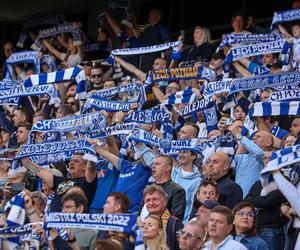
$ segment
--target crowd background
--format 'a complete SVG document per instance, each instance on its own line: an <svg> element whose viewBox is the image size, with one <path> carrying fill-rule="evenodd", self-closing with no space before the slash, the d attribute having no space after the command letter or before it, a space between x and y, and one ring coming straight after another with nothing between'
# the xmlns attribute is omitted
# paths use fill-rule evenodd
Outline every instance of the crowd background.
<svg viewBox="0 0 300 250"><path fill-rule="evenodd" d="M179 29L174 38L163 21L164 13L160 8L152 8L147 14L147 23L141 24L126 1L105 1L95 21L98 27L96 41L84 33L82 23L77 20L66 21L62 15L31 20L24 24L17 41L4 41L2 49L0 127L0 194L1 202L0 239L1 249L210 249L300 249L299 230L300 202L299 165L290 155L282 160L291 163L283 166L269 164L287 152L297 159L300 129L300 112L291 108L283 114L262 109L262 115L255 115L254 125L248 126L250 111L257 104L272 101L273 93L294 93L294 98L286 100L287 105L299 105L298 75L300 67L300 20L278 23L272 33L281 35L291 45L288 63L284 53L269 53L237 59L229 65L225 63L227 52L239 44L228 45L216 51L224 37L218 37L204 25L195 22L191 44L187 44L187 33ZM223 81L227 78L239 79L280 76L283 72L296 78L294 86L285 88L260 88L236 92L230 109L225 106L231 101L226 91L211 94L214 111L198 110L186 116L181 114L189 105L206 99L205 94L210 82ZM80 226L66 227L61 224L47 228L41 224L53 212L67 214L137 215L136 225L130 231L98 230L81 226L89 223L83 219ZM266 27L257 25L253 17L232 11L228 16L232 34L268 34L271 23ZM150 79L170 68L196 68L207 75L186 80L165 78L155 82ZM85 139L89 154L93 150L97 160L88 157L85 148L56 151L53 146L46 148L47 143L79 141L94 133L111 135ZM45 94L26 94L30 87L51 82L61 99L52 103L53 92ZM168 43L176 40L166 50L139 54L135 53L121 54L117 49L133 49ZM43 36L42 30L60 26L65 26L66 32ZM25 234L21 229L14 234L1 230L15 226L21 228L25 225L30 225ZM300 1L293 1L289 9L300 9ZM261 171L266 168L271 169L267 181ZM87 113L97 115L89 121L82 117ZM112 217L117 219L112 224L117 225L124 217ZM37 62L29 59L37 51ZM82 81L86 96L81 96ZM128 124L133 121L139 122L132 127ZM34 149L27 145L43 145ZM49 153L38 155L40 149ZM28 53L23 61L21 52ZM277 183L270 187L265 182ZM25 88L25 95L18 95ZM83 122L75 121L78 116ZM115 12L122 13L122 19Z"/></svg>

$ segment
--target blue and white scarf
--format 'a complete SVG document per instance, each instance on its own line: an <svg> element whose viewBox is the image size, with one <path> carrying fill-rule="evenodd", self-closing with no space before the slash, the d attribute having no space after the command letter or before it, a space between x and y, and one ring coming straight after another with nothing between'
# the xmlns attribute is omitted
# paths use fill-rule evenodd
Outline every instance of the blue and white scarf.
<svg viewBox="0 0 300 250"><path fill-rule="evenodd" d="M242 58L253 56L262 55L268 53L277 53L281 52L286 41L285 39L275 41L271 42L269 42L240 46L236 47L232 47L228 53L225 59L224 64L229 64L234 61L238 60Z"/></svg>
<svg viewBox="0 0 300 250"><path fill-rule="evenodd" d="M291 9L293 10L284 11L274 12L274 13L270 29L272 32L273 28L274 30L275 24L283 22L287 22L300 19L300 9Z"/></svg>
<svg viewBox="0 0 300 250"><path fill-rule="evenodd" d="M37 19L29 20L27 20L23 27L18 41L16 45L17 47L22 48L24 47L24 43L27 38L27 33L29 29L39 26L43 25L52 24L58 24L58 23L63 21L64 20L63 16L59 15L61 16L44 16Z"/></svg>
<svg viewBox="0 0 300 250"><path fill-rule="evenodd" d="M146 86L136 83L130 83L127 85L114 87L100 90L94 93L92 95L96 96L104 98L116 95L120 93L133 93L131 92L136 91L138 92L138 95L135 97L137 98L132 98L128 101L133 102L138 102L142 104L146 101L146 96L144 87ZM89 94L86 96L90 98L91 94Z"/></svg>
<svg viewBox="0 0 300 250"><path fill-rule="evenodd" d="M34 159L34 157L48 155L48 164L54 162L71 160L70 159L75 152L86 152L86 157L93 161L96 161L94 156L96 155L93 145L88 142L84 139L79 139L77 140L67 140L56 142L50 142L35 144L28 144L21 147L18 153L15 158L16 160L28 157Z"/></svg>
<svg viewBox="0 0 300 250"><path fill-rule="evenodd" d="M22 235L30 234L34 232L34 226L40 224L38 225L42 225L42 222L33 222L35 223L30 223L23 225L16 226L12 226L2 229L0 229L0 238L9 238L18 237Z"/></svg>
<svg viewBox="0 0 300 250"><path fill-rule="evenodd" d="M4 209L7 213L8 209L10 209L6 221L8 227L19 226L20 226L24 225L25 219L25 206L24 193L22 192L12 198L6 205ZM19 237L13 237L8 239L8 241L9 249L14 249L22 244Z"/></svg>
<svg viewBox="0 0 300 250"><path fill-rule="evenodd" d="M300 169L299 165L300 157L300 146L299 144L292 147L285 148L277 151L273 152L271 158L266 167L262 170L260 174L260 179L262 184L263 190L262 188L261 195L263 196L267 195L271 191L278 189L277 185L274 181L272 174L272 171L282 169L283 174L292 184L296 184L300 178Z"/></svg>
<svg viewBox="0 0 300 250"><path fill-rule="evenodd" d="M48 228L56 227L61 228L79 228L109 231L109 230L128 233L131 233L132 229L136 222L137 218L137 214L102 214L96 213L98 214L64 213L46 213L46 221L45 226Z"/></svg>
<svg viewBox="0 0 300 250"><path fill-rule="evenodd" d="M49 55L43 55L42 59L41 60L41 64L44 63L48 65L50 72L53 72L57 70L56 64L52 57Z"/></svg>
<svg viewBox="0 0 300 250"><path fill-rule="evenodd" d="M255 131L256 130L257 130L255 123L252 119L252 117L272 116L291 115L300 115L300 102L298 101L279 101L277 102L258 102L254 103L253 107L249 110L248 114L245 120L244 126L242 130L242 134L245 135L251 130Z"/></svg>
<svg viewBox="0 0 300 250"><path fill-rule="evenodd" d="M154 45L146 47L131 48L119 49L112 50L111 53L113 56L126 55L134 55L150 53L162 51L170 48L171 47L173 48L181 45L181 42L177 41L176 42L172 42L156 45Z"/></svg>
<svg viewBox="0 0 300 250"><path fill-rule="evenodd" d="M198 100L186 106L181 110L180 114L183 116L185 116L191 114L193 112L199 112L209 108L211 108L215 106L215 103L212 98L203 98L205 99Z"/></svg>
<svg viewBox="0 0 300 250"><path fill-rule="evenodd" d="M271 94L267 101L269 102L284 101L300 101L300 91L296 88L288 87L280 91L276 91L272 93Z"/></svg>
<svg viewBox="0 0 300 250"><path fill-rule="evenodd" d="M20 52L17 52L12 54L6 61L6 68L5 79L7 79L11 80L13 77L13 67L11 67L15 64L25 63L29 63L33 64L35 69L35 73L38 74L40 73L40 60L38 52L34 51L24 51Z"/></svg>
<svg viewBox="0 0 300 250"><path fill-rule="evenodd" d="M300 80L300 73L298 72L285 72L276 74L271 74L256 76L247 78L235 79L233 80L231 89L229 95L239 92L250 90L260 89L267 88L273 88L283 86L296 86L299 84Z"/></svg>
<svg viewBox="0 0 300 250"><path fill-rule="evenodd" d="M161 103L163 104L167 104L168 105L173 104L190 103L194 102L195 98L196 98L196 94L193 92L192 87L188 87L188 88L182 91L179 91L172 94L167 97L169 98L165 101Z"/></svg>
<svg viewBox="0 0 300 250"><path fill-rule="evenodd" d="M55 119L43 120L39 121L35 124L32 127L31 132L68 132L78 130L88 129L92 129L95 128L95 122L97 121L98 123L104 120L105 119L102 114L98 112L99 113L91 113L80 115L64 117L65 118Z"/></svg>
<svg viewBox="0 0 300 250"><path fill-rule="evenodd" d="M93 95L92 96L92 97L87 99L83 108L83 113L87 112L88 111L93 108L97 110L103 110L111 112L115 112L120 111L129 112L131 108L132 104L133 103L125 102L121 102L110 100Z"/></svg>
<svg viewBox="0 0 300 250"><path fill-rule="evenodd" d="M231 33L227 34L223 34L222 40L219 46L216 51L218 52L218 51L222 49L226 46L228 45L239 44L253 44L260 43L273 42L284 38L285 37L281 34L274 33L266 34L238 34Z"/></svg>
<svg viewBox="0 0 300 250"><path fill-rule="evenodd" d="M86 80L85 75L83 70L82 70L78 67L73 67L60 71L59 71L48 73L37 74L29 76L29 78L25 80L24 84L26 88L27 87L52 83L61 83L67 81L69 81L74 78L78 84L77 89L76 99L81 99L85 97L86 93Z"/></svg>
<svg viewBox="0 0 300 250"><path fill-rule="evenodd" d="M73 43L74 46L78 46L82 45L81 36L81 32L79 28L79 27L74 24L70 23L65 23L63 24L59 24L50 28L46 28L39 31L39 34L37 38L34 43L31 47L34 50L39 50L41 49L41 45L42 39L49 37L54 37L57 35L64 33L72 33Z"/></svg>
<svg viewBox="0 0 300 250"><path fill-rule="evenodd" d="M188 68L189 67L179 68L159 69L159 70L150 71L148 75L151 82L164 81L188 80L193 79L205 79L211 81L215 79L216 75L215 71L207 67L203 66L200 67Z"/></svg>
<svg viewBox="0 0 300 250"><path fill-rule="evenodd" d="M199 139L195 139L177 140L172 140L164 139L160 138L155 135L144 130L139 128L135 128L132 132L128 138L128 140L131 140L147 144L148 145L159 147L166 149L183 150L195 150L196 147L199 143Z"/></svg>
<svg viewBox="0 0 300 250"><path fill-rule="evenodd" d="M203 96L204 98L208 98L213 96L217 94L223 93L227 93L230 92L231 87L233 79L229 78L221 81L209 82L205 87L203 92Z"/></svg>
<svg viewBox="0 0 300 250"><path fill-rule="evenodd" d="M49 104L55 104L59 106L59 105L61 101L58 92L52 84L47 84L43 85L39 85L30 87L24 87L20 86L13 88L4 90L0 90L0 101L2 105L9 104L10 104L9 100L11 99L13 100L17 100L19 96L20 97L35 96L40 96L45 94L49 96L50 100L49 99Z"/></svg>
<svg viewBox="0 0 300 250"><path fill-rule="evenodd" d="M112 126L99 129L95 129L88 131L83 132L84 137L88 138L92 138L94 139L99 138L103 138L115 135L119 135L123 134L127 135L131 134L132 130L137 126L136 123L122 123L124 124L119 124Z"/></svg>

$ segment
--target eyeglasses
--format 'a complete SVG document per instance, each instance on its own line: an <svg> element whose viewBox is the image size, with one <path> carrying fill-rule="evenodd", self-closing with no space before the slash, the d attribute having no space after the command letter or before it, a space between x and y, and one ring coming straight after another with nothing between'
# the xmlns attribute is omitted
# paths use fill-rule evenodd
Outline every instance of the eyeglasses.
<svg viewBox="0 0 300 250"><path fill-rule="evenodd" d="M178 231L177 234L177 235L182 237L184 236L189 239L196 238L202 239L201 237L196 235L192 233L187 232L182 229Z"/></svg>
<svg viewBox="0 0 300 250"><path fill-rule="evenodd" d="M76 206L62 206L63 211L64 210L68 209L67 210L73 207L76 208L78 207Z"/></svg>
<svg viewBox="0 0 300 250"><path fill-rule="evenodd" d="M94 74L96 75L91 75L92 78L99 78L103 75L101 74Z"/></svg>
<svg viewBox="0 0 300 250"><path fill-rule="evenodd" d="M242 217L246 215L248 217L253 218L255 214L252 212L248 212L240 211L235 214Z"/></svg>

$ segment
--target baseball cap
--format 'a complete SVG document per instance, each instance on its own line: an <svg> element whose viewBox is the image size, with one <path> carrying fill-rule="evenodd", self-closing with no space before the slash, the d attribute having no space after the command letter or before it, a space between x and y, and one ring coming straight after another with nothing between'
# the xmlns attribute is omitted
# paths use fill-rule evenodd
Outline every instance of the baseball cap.
<svg viewBox="0 0 300 250"><path fill-rule="evenodd" d="M202 202L199 203L209 209L212 209L218 205L220 205L219 203L213 200L206 200Z"/></svg>

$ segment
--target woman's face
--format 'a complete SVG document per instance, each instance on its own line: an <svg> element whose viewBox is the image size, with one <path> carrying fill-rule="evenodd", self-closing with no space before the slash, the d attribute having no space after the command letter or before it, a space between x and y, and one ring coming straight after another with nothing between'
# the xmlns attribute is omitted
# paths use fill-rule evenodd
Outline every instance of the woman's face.
<svg viewBox="0 0 300 250"><path fill-rule="evenodd" d="M237 231L241 232L245 232L253 228L254 224L254 218L255 214L251 207L244 207L235 213L234 220L234 224L236 228Z"/></svg>
<svg viewBox="0 0 300 250"><path fill-rule="evenodd" d="M156 219L149 217L144 220L143 228L144 236L145 239L153 239L159 235L159 233L161 230L159 227L159 223Z"/></svg>
<svg viewBox="0 0 300 250"><path fill-rule="evenodd" d="M0 169L5 172L7 172L10 166L10 165L9 161L3 160L1 160L0 163Z"/></svg>
<svg viewBox="0 0 300 250"><path fill-rule="evenodd" d="M199 28L195 29L193 34L194 42L196 45L200 45L203 42L204 38L204 30Z"/></svg>

